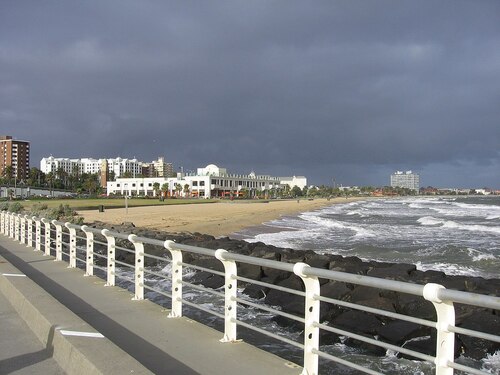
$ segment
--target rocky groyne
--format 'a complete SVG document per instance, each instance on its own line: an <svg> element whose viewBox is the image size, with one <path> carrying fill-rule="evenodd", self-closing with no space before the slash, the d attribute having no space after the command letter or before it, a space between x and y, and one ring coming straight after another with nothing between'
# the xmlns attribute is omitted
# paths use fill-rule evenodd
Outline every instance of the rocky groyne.
<svg viewBox="0 0 500 375"><path fill-rule="evenodd" d="M222 248L239 254L292 263L304 262L313 267L420 284L437 283L450 289L494 296L500 296L500 279L485 279L480 277L452 276L436 271L419 271L414 264L365 262L356 257L344 257L336 255L321 255L311 250L301 251L271 246L260 242L253 243L227 238L218 238L202 234L175 234L134 227L133 223L125 223L120 226L113 226L98 222L91 227L108 229L160 240L172 240L178 243L212 249ZM431 355L435 355L435 329L416 324L350 309L327 303L321 303L321 321L338 328L371 338L376 337L383 341ZM335 281L320 280L322 296L429 320L437 320L433 304L417 296ZM455 304L456 326L494 334L500 333L500 311L478 307ZM299 316L304 314L304 297L252 284L244 285L244 289L244 293L269 305L281 307L282 311ZM304 290L303 282L292 273L248 264L238 264L238 275L247 278L298 290ZM480 359L500 349L500 344L456 334L456 353L475 359ZM351 339L342 338L335 334L322 331L321 344L333 344L342 340L346 344L362 348L371 354L385 355L384 349ZM222 263L214 258L189 253L184 255L184 262L223 272ZM192 282L216 289L224 285L224 278L209 272L198 272ZM275 322L294 330L302 330L301 325L293 320L277 316ZM155 255L169 255L165 248L148 245L145 252ZM133 264L133 254L117 251L117 259ZM120 239L119 246L133 248L132 243ZM154 265L156 261L149 258L147 265Z"/></svg>

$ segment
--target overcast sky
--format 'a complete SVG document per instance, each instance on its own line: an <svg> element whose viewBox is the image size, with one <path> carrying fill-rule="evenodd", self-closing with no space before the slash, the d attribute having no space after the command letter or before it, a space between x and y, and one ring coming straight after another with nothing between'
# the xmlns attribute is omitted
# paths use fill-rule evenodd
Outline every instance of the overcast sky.
<svg viewBox="0 0 500 375"><path fill-rule="evenodd" d="M500 187L500 0L402 1L181 1L127 0L45 1L1 0L0 5L0 132L32 143L31 165L39 167L41 157L129 157L149 162L161 155L186 171L214 163L232 172L283 175L305 175L312 184L373 185L389 185L389 175L396 170L413 170L421 174L421 185L444 187Z"/></svg>

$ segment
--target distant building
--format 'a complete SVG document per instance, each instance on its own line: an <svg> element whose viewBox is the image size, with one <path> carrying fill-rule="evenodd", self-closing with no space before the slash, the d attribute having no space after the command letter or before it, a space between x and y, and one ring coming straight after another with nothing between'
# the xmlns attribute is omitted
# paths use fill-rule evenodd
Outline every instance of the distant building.
<svg viewBox="0 0 500 375"><path fill-rule="evenodd" d="M114 181L107 182L107 194L117 194L135 196L154 196L158 193L153 189L156 183L160 188L168 184L168 196L198 197L205 198L236 197L246 195L250 197L254 197L263 193L269 194L272 189L284 188L286 185L290 185L290 189L297 185L301 189L308 184L305 177L274 177L267 175L258 175L253 172L247 175L239 174L229 174L225 168L220 168L213 163L203 168L198 168L196 173L192 172L186 174L180 173L175 177L125 178L119 178Z"/></svg>
<svg viewBox="0 0 500 375"><path fill-rule="evenodd" d="M4 176L6 168L12 167L12 177L18 180L25 180L29 177L30 165L30 143L27 141L14 140L11 136L0 136L0 176Z"/></svg>
<svg viewBox="0 0 500 375"><path fill-rule="evenodd" d="M397 171L391 175L390 180L390 186L395 187L406 188L418 191L420 187L419 175L410 171L403 172Z"/></svg>
<svg viewBox="0 0 500 375"><path fill-rule="evenodd" d="M149 177L174 177L175 175L173 169L173 164L165 162L164 157L159 157L158 159L149 163L143 163L143 175Z"/></svg>
<svg viewBox="0 0 500 375"><path fill-rule="evenodd" d="M107 165L108 174L112 174L116 177L119 177L128 171L132 176L141 175L142 173L142 163L136 159L124 159L120 158L108 159L103 159L83 158L79 159L57 158L51 156L42 159L40 163L40 170L46 174L51 173L56 174L58 170L62 170L68 174L80 174L84 173L95 174L101 174L102 166ZM106 160L106 164L102 162Z"/></svg>

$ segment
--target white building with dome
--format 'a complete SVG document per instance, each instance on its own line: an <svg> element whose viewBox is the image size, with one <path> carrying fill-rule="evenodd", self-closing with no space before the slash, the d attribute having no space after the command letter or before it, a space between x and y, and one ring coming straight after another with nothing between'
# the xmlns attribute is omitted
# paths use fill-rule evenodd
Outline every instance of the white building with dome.
<svg viewBox="0 0 500 375"><path fill-rule="evenodd" d="M274 191L278 189L284 189L287 184L290 189L297 185L302 190L307 184L307 180L304 176L282 177L273 177L269 175L257 175L254 171L246 175L228 173L226 169L210 164L203 168L198 168L196 173L180 173L174 178L118 178L114 181L107 181L107 195L118 194L132 196L156 196L161 193L155 190L155 184L160 190L168 184L167 196L210 198L225 198L245 196L249 197L264 196L271 198Z"/></svg>

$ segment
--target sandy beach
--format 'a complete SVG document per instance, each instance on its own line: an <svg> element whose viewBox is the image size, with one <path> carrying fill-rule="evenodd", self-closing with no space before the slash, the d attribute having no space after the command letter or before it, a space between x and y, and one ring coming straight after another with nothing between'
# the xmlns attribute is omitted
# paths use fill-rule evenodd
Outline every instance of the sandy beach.
<svg viewBox="0 0 500 375"><path fill-rule="evenodd" d="M128 213L125 208L107 209L103 212L94 211L79 211L78 214L83 217L86 223L100 221L112 224L120 224L124 222L132 222L135 226L172 232L183 232L190 233L197 232L217 236L226 236L246 228L257 226L285 215L291 215L314 210L334 204L351 202L363 198L336 198L329 200L325 199L303 200L278 200L267 203L256 201L247 202L223 201L216 203L202 204L157 206L128 208Z"/></svg>

